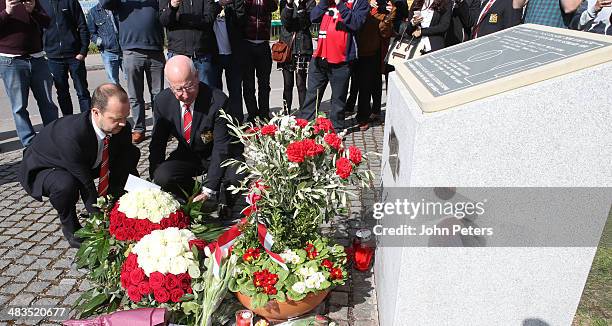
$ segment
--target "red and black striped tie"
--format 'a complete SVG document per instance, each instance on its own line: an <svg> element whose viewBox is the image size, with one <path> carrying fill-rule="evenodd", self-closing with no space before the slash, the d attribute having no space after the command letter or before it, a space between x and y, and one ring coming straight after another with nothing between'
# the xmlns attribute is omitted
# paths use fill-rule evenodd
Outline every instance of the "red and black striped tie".
<svg viewBox="0 0 612 326"><path fill-rule="evenodd" d="M100 176L98 188L98 196L104 196L107 194L109 185L109 142L110 136L107 135L103 141L103 145L102 158L100 168Z"/></svg>

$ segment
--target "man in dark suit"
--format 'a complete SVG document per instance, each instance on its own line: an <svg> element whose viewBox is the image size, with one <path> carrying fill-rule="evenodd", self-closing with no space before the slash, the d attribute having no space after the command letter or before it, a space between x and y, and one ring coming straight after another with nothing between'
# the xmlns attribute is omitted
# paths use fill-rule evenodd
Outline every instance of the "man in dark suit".
<svg viewBox="0 0 612 326"><path fill-rule="evenodd" d="M130 108L127 94L120 86L113 84L103 84L96 88L93 95L91 110L76 115L64 117L46 126L34 139L31 145L25 151L19 171L19 179L26 192L41 202L43 196L49 197L52 206L57 210L62 226L62 230L71 247L79 248L80 242L74 234L81 226L78 220L75 207L80 193L86 209L91 213L96 211L94 205L98 197L110 194L117 196L121 193L129 173L137 175L136 166L140 156L139 150L131 142L131 128L126 121ZM93 179L100 178L97 191Z"/></svg>
<svg viewBox="0 0 612 326"><path fill-rule="evenodd" d="M238 158L240 154L238 148L232 144L225 119L220 116L220 110L225 108L228 101L227 97L220 89L212 88L198 80L198 73L191 59L185 56L177 55L168 60L165 69L165 76L170 86L159 94L154 104L154 112L155 120L149 150L150 175L155 183L159 185L165 190L173 193L179 197L184 197L183 191L190 193L194 185L194 178L206 172L207 176L200 194L195 197L195 201L215 198L224 183L236 184L239 178L234 167L221 167L222 162L231 157ZM178 140L178 147L165 159L167 143L171 135Z"/></svg>
<svg viewBox="0 0 612 326"><path fill-rule="evenodd" d="M468 5L467 0L460 0L456 6L458 10L457 14L462 17L461 21L467 21L468 25L471 29L471 39L484 36L519 24L522 10L513 9L513 4L511 0L474 0Z"/></svg>

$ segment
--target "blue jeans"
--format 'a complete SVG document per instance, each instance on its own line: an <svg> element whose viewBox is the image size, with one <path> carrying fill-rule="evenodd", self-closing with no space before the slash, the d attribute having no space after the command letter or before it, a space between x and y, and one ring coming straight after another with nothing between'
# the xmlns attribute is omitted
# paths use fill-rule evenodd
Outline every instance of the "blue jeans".
<svg viewBox="0 0 612 326"><path fill-rule="evenodd" d="M124 71L122 65L122 53L117 53L106 51L102 51L101 55L107 76L108 80L113 83L118 85L120 84L119 71L122 70Z"/></svg>
<svg viewBox="0 0 612 326"><path fill-rule="evenodd" d="M53 81L57 92L57 98L59 106L64 116L73 114L73 107L69 91L68 74L71 76L77 95L81 112L85 112L91 109L91 97L88 89L87 76L85 62L72 58L48 58L49 68L53 77Z"/></svg>
<svg viewBox="0 0 612 326"><path fill-rule="evenodd" d="M52 78L45 58L16 59L8 57L0 56L0 78L3 79L6 91L12 107L12 111L18 137L24 147L29 146L35 134L27 109L28 104L29 90L31 88L35 99L44 125L46 125L58 118L58 110L56 106L52 101Z"/></svg>
<svg viewBox="0 0 612 326"><path fill-rule="evenodd" d="M192 60L195 66L198 71L200 81L210 86L212 86L215 80L216 76L214 67L212 61L212 54L196 57L190 57ZM178 54L168 51L167 56L167 60Z"/></svg>
<svg viewBox="0 0 612 326"><path fill-rule="evenodd" d="M215 82L212 86L222 90L223 88L223 82L222 80L223 70L225 70L225 78L229 94L227 113L231 115L240 122L242 123L244 117L242 101L242 79L241 64L237 55L231 54L229 55L217 55L215 58Z"/></svg>

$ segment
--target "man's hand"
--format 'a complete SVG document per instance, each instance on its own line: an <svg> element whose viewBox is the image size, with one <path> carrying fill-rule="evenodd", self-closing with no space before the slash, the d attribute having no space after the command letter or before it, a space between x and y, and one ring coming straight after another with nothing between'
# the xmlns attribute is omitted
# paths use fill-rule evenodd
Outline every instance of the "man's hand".
<svg viewBox="0 0 612 326"><path fill-rule="evenodd" d="M178 8L180 5L182 1L183 0L171 0L170 2L170 6L174 8Z"/></svg>
<svg viewBox="0 0 612 326"><path fill-rule="evenodd" d="M35 1L33 0L27 0L29 1L24 1L23 3L27 12L30 13L32 13L35 7Z"/></svg>
<svg viewBox="0 0 612 326"><path fill-rule="evenodd" d="M412 25L415 26L419 25L423 20L423 17L421 16L417 16L419 17L413 17L412 20Z"/></svg>
<svg viewBox="0 0 612 326"><path fill-rule="evenodd" d="M420 29L416 29L412 34L413 36L418 38L419 37L421 36L421 29L419 28Z"/></svg>
<svg viewBox="0 0 612 326"><path fill-rule="evenodd" d="M205 201L208 200L209 196L210 195L206 192L202 192L195 197L194 196L193 202Z"/></svg>
<svg viewBox="0 0 612 326"><path fill-rule="evenodd" d="M601 11L604 7L611 7L612 5L612 0L597 0L594 6L595 12L597 13Z"/></svg>
<svg viewBox="0 0 612 326"><path fill-rule="evenodd" d="M21 3L20 0L6 0L5 3L6 3L6 7L5 11L10 15L13 13L15 8Z"/></svg>
<svg viewBox="0 0 612 326"><path fill-rule="evenodd" d="M77 54L75 58L80 61L81 61L85 60L85 56L81 54Z"/></svg>

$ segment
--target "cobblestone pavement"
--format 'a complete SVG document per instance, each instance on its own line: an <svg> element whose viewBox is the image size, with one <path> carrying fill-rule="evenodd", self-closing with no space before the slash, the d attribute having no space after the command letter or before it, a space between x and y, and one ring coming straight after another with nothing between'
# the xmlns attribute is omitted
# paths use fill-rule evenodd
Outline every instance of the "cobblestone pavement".
<svg viewBox="0 0 612 326"><path fill-rule="evenodd" d="M8 306L56 307L67 309L65 319L75 314L71 307L82 292L89 287L84 274L76 269L73 260L77 250L70 248L62 235L56 213L48 201L37 202L26 194L17 180L17 171L22 155L21 149L2 153L0 159L0 304L1 309L0 324L18 325L25 324L56 324L60 322L47 320L13 320L6 314ZM378 317L373 272L359 272L354 270L347 284L334 290L318 310L336 320L340 326L348 325L362 326L371 325L378 325ZM374 199L373 195L365 192L351 202L350 216L338 217L329 224L323 226L324 231L334 235L342 245L349 245L350 234L365 223L362 219L365 203ZM358 132L348 135L347 142L358 146L367 152L382 152L383 126L376 126L365 132ZM148 139L139 146L142 154L138 169L143 177L147 177ZM380 158L371 154L369 164L379 181Z"/></svg>

